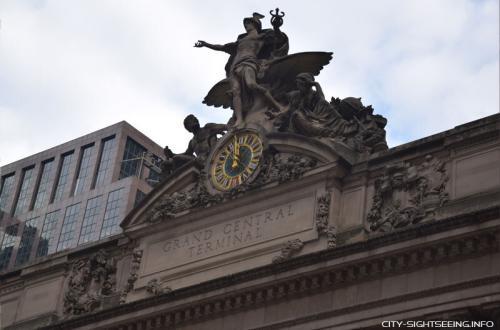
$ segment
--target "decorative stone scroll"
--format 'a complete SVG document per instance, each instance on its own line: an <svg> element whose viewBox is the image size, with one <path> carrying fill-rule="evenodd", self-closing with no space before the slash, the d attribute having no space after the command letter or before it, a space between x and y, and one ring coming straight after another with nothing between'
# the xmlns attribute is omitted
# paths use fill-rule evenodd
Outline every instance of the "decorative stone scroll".
<svg viewBox="0 0 500 330"><path fill-rule="evenodd" d="M116 270L113 258L111 258L105 250L101 249L89 258L83 258L76 261L72 264L67 284L67 288L64 295L64 313L67 317L71 316L80 315L91 312L100 306L103 297L111 295L115 289L115 276Z"/></svg>
<svg viewBox="0 0 500 330"><path fill-rule="evenodd" d="M316 228L319 235L325 235L327 238L327 248L336 248L336 232L334 226L329 225L329 215L331 198L331 194L328 192L321 196L317 200L316 223Z"/></svg>
<svg viewBox="0 0 500 330"><path fill-rule="evenodd" d="M165 293L171 292L173 290L169 287L162 287L160 281L159 283L158 279L151 279L146 285L146 291L150 294L156 296Z"/></svg>
<svg viewBox="0 0 500 330"><path fill-rule="evenodd" d="M407 164L395 164L386 167L384 175L375 181L375 193L373 197L373 203L367 217L370 226L370 230L375 231L385 232L415 224L424 220L431 220L435 215L435 211L449 200L446 190L446 184L449 178L444 163L428 154L423 163L418 166Z"/></svg>
<svg viewBox="0 0 500 330"><path fill-rule="evenodd" d="M300 239L295 239L293 240L287 241L285 245L281 250L279 255L274 257L272 261L274 263L278 263L283 262L290 259L292 256L296 254L303 248L304 244Z"/></svg>

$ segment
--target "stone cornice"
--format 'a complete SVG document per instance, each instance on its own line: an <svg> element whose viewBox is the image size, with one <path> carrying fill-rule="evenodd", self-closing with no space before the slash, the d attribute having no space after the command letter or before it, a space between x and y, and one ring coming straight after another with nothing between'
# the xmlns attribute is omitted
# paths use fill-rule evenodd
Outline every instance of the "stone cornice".
<svg viewBox="0 0 500 330"><path fill-rule="evenodd" d="M437 263L447 262L459 258L498 251L498 242L495 232L477 231L457 238L445 239L422 246L410 248L402 252L398 251L347 264L343 264L321 269L313 273L303 274L250 289L232 293L226 296L218 296L201 301L194 305L182 306L164 311L159 315L148 316L136 322L163 325L172 324L179 325L245 307L254 306L264 302L273 302L286 297L289 298L296 294L309 294L316 291L342 286L369 279L431 266ZM434 222L429 222L388 234L375 236L365 241L318 252L290 259L284 262L260 267L247 271L212 280L189 287L178 289L166 294L133 302L70 320L51 325L50 329L69 329L155 306L253 280L353 254L445 231L500 218L500 207L496 206L491 208Z"/></svg>
<svg viewBox="0 0 500 330"><path fill-rule="evenodd" d="M354 306L334 310L325 312L317 313L304 317L293 319L295 320L286 321L258 328L260 330L268 330L281 329L297 325L316 320L324 319L330 317L347 314L362 310L379 307L385 305L394 304L420 298L423 297L441 294L447 292L451 292L500 282L500 276L493 276L485 278L435 288L411 293L400 296L388 298Z"/></svg>
<svg viewBox="0 0 500 330"><path fill-rule="evenodd" d="M433 151L434 149L442 151L443 147L448 148L461 148L498 139L500 135L498 128L500 124L500 114L495 114L466 124L457 126L455 128L445 131L397 146L384 151L378 152L371 155L364 160L355 164L351 173L357 173L370 167L372 171L376 168L395 159L410 155L414 158L417 155L424 155Z"/></svg>

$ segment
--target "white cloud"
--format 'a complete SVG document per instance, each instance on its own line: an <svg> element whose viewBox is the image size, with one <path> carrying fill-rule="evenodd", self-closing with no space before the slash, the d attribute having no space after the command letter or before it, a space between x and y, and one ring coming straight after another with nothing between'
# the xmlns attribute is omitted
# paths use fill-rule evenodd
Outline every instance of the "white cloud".
<svg viewBox="0 0 500 330"><path fill-rule="evenodd" d="M0 129L0 166L125 119L161 145L168 144L176 151L184 150L190 135L182 127L182 118L189 113L196 113L202 121L225 122L231 111L205 107L201 102L210 87L224 76L225 54L192 47L195 41L201 39L216 43L232 42L243 29L241 19L256 10L268 16L264 22L268 27L269 11L277 6L267 1L239 2L232 1L188 2L88 0L84 1L3 1L0 5ZM328 96L358 96L388 118L388 137L391 145L413 140L498 111L498 20L498 1L472 1L460 0L366 1L286 1L284 30L290 38L291 52L315 50L334 51L334 59L318 78Z"/></svg>

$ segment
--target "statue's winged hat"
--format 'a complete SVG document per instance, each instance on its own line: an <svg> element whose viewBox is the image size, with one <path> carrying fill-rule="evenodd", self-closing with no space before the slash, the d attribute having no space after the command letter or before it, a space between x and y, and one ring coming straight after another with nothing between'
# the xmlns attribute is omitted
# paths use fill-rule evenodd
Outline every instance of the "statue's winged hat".
<svg viewBox="0 0 500 330"><path fill-rule="evenodd" d="M261 19L265 17L265 16L259 13L255 12L254 12L252 16L253 17L248 17L244 18L243 23L250 22L254 24L259 32L262 30L262 26Z"/></svg>

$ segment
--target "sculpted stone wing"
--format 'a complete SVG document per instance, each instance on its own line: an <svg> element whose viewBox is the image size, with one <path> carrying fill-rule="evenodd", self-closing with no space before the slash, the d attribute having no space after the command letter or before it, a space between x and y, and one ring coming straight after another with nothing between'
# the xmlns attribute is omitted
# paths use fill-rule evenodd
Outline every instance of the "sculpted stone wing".
<svg viewBox="0 0 500 330"><path fill-rule="evenodd" d="M266 62L261 62L258 77L258 82L264 84L271 86L271 90L273 94L277 94L295 89L295 78L299 73L308 72L315 76L319 74L323 67L329 63L332 58L332 52L303 52L282 57ZM232 99L230 93L230 86L229 79L223 79L212 87L204 99L203 103L209 106L228 108L232 106Z"/></svg>
<svg viewBox="0 0 500 330"><path fill-rule="evenodd" d="M308 72L315 76L319 74L323 67L327 65L332 58L333 52L302 52L278 58L266 64L267 68L261 67L262 83L271 85L273 94L278 94L282 92L287 92L296 89L295 82L295 78L300 73Z"/></svg>
<svg viewBox="0 0 500 330"><path fill-rule="evenodd" d="M203 103L209 106L228 108L232 106L232 98L230 94L230 83L228 78L227 78L220 81L213 86L208 93L204 99Z"/></svg>

